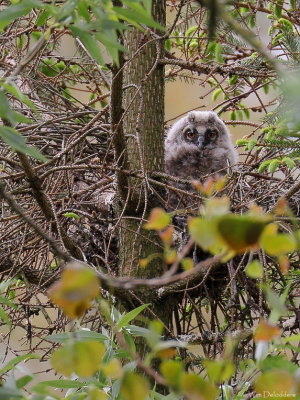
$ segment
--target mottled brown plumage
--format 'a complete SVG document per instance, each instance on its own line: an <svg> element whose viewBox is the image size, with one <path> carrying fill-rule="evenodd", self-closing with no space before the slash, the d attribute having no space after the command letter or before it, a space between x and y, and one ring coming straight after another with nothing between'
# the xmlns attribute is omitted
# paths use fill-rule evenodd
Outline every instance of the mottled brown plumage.
<svg viewBox="0 0 300 400"><path fill-rule="evenodd" d="M209 111L192 111L175 123L169 130L165 143L165 162L166 172L173 176L185 179L195 179L199 180L207 175L226 175L228 167L235 165L238 159L237 153L233 146L230 134L223 121L219 118L215 112ZM186 196L181 197L174 193L170 193L169 203L172 208L180 208L191 205L192 200ZM193 190L190 184L175 183L171 182L173 186L190 192Z"/></svg>

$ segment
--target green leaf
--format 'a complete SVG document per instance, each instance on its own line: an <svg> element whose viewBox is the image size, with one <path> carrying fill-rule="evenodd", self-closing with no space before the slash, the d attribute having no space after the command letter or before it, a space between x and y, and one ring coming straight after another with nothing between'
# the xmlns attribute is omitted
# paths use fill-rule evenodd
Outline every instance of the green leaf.
<svg viewBox="0 0 300 400"><path fill-rule="evenodd" d="M266 170L272 161L273 160L267 160L263 162L262 162L259 167L258 169L258 173L261 173Z"/></svg>
<svg viewBox="0 0 300 400"><path fill-rule="evenodd" d="M130 325L126 327L126 329L131 335L139 337L138 336L144 337L148 336L150 332L149 329L144 328L139 326L134 325Z"/></svg>
<svg viewBox="0 0 300 400"><path fill-rule="evenodd" d="M127 344L128 349L130 349L132 353L136 353L136 347L133 339L131 335L129 335L126 329L123 329L123 332L124 338Z"/></svg>
<svg viewBox="0 0 300 400"><path fill-rule="evenodd" d="M210 40L207 46L206 53L207 56L211 58L211 57L215 55L215 51L216 43L215 41Z"/></svg>
<svg viewBox="0 0 300 400"><path fill-rule="evenodd" d="M218 63L224 63L224 61L222 55L223 47L222 49L222 44L220 43L216 43L215 50L215 58Z"/></svg>
<svg viewBox="0 0 300 400"><path fill-rule="evenodd" d="M20 101L25 104L29 107L34 111L36 112L36 108L34 104L28 97L28 96L21 92L17 85L13 82L11 81L9 82L2 82L1 85L6 91L15 97Z"/></svg>
<svg viewBox="0 0 300 400"><path fill-rule="evenodd" d="M236 145L241 146L247 145L248 144L248 140L246 139L239 139L236 141Z"/></svg>
<svg viewBox="0 0 300 400"><path fill-rule="evenodd" d="M142 311L150 305L151 304L144 304L127 313L118 321L117 325L117 329L119 329L119 330L125 326L127 326L131 320L135 319Z"/></svg>
<svg viewBox="0 0 300 400"><path fill-rule="evenodd" d="M252 14L250 15L249 16L249 26L252 28L254 28L256 24L256 20L255 18L256 16Z"/></svg>
<svg viewBox="0 0 300 400"><path fill-rule="evenodd" d="M295 0L290 0L290 6L292 10L295 10Z"/></svg>
<svg viewBox="0 0 300 400"><path fill-rule="evenodd" d="M60 389L79 388L80 388L86 385L86 382L82 382L78 381L64 379L60 379L58 380L54 380L44 381L40 382L31 389L34 391L40 391L41 388L48 387L52 387Z"/></svg>
<svg viewBox="0 0 300 400"><path fill-rule="evenodd" d="M96 39L87 31L83 30L76 26L69 26L69 28L75 37L78 37L86 48L89 53L99 65L103 64L103 59L101 53L101 51Z"/></svg>
<svg viewBox="0 0 300 400"><path fill-rule="evenodd" d="M229 119L234 121L235 119L236 121L236 112L235 111L231 111L229 114Z"/></svg>
<svg viewBox="0 0 300 400"><path fill-rule="evenodd" d="M295 164L295 162L289 157L284 157L282 161L288 166L288 168L292 170L294 168Z"/></svg>
<svg viewBox="0 0 300 400"><path fill-rule="evenodd" d="M43 6L41 2L37 0L24 0L19 3L15 5L12 5L6 8L1 10L0 15L0 31L2 30L14 20L29 13L32 9L33 8L42 8Z"/></svg>
<svg viewBox="0 0 300 400"><path fill-rule="evenodd" d="M19 307L11 301L4 297L0 295L0 304L4 304L9 306L10 307L16 309Z"/></svg>
<svg viewBox="0 0 300 400"><path fill-rule="evenodd" d="M295 334L290 336L289 336L281 339L282 343L286 343L294 341L299 342L300 340L300 334Z"/></svg>
<svg viewBox="0 0 300 400"><path fill-rule="evenodd" d="M13 111L12 110L13 117L15 122L20 123L32 124L34 121L31 119L17 112Z"/></svg>
<svg viewBox="0 0 300 400"><path fill-rule="evenodd" d="M216 101L218 96L222 93L222 89L220 88L219 88L215 90L212 95L212 100L215 101Z"/></svg>
<svg viewBox="0 0 300 400"><path fill-rule="evenodd" d="M168 37L168 39L166 39L165 44L165 49L168 51L172 50L171 49L171 41Z"/></svg>
<svg viewBox="0 0 300 400"><path fill-rule="evenodd" d="M6 96L2 90L0 90L0 117L5 120L9 122L10 122L11 125L15 125L15 121L12 110L11 109L8 100Z"/></svg>
<svg viewBox="0 0 300 400"><path fill-rule="evenodd" d="M268 94L269 90L269 85L267 84L265 84L262 88L265 94Z"/></svg>
<svg viewBox="0 0 300 400"><path fill-rule="evenodd" d="M280 39L284 36L283 33L280 33L276 35L272 41L272 46L275 47L278 43ZM263 88L264 90L265 85Z"/></svg>
<svg viewBox="0 0 300 400"><path fill-rule="evenodd" d="M238 76L236 75L232 75L228 80L228 84L230 85L234 85L238 80Z"/></svg>
<svg viewBox="0 0 300 400"><path fill-rule="evenodd" d="M280 19L282 14L282 6L278 5L280 4L275 4L274 7L274 15L276 19Z"/></svg>
<svg viewBox="0 0 300 400"><path fill-rule="evenodd" d="M262 266L258 260L255 260L246 266L245 273L251 278L255 279L262 278L263 276L263 270Z"/></svg>
<svg viewBox="0 0 300 400"><path fill-rule="evenodd" d="M68 332L57 334L49 335L44 338L47 340L49 340L56 343L63 343L67 341L71 338L75 338L75 340L81 340L79 341L90 340L102 342L110 339L106 336L97 332L85 330L80 330L78 331L72 332Z"/></svg>
<svg viewBox="0 0 300 400"><path fill-rule="evenodd" d="M38 27L44 25L46 22L49 16L49 12L48 11L44 11L40 13L38 18L36 22L36 24Z"/></svg>
<svg viewBox="0 0 300 400"><path fill-rule="evenodd" d="M5 366L0 369L0 375L4 374L3 373L8 371L12 369L18 364L23 361L26 361L30 359L37 359L41 358L37 355L32 353L28 353L30 354L21 355L16 357L8 362Z"/></svg>
<svg viewBox="0 0 300 400"><path fill-rule="evenodd" d="M121 46L116 37L114 39L114 32L110 30L109 30L108 34L104 33L98 33L94 36L102 43L103 43L109 53L112 57L117 66L118 64L119 66L119 58L118 51L127 52L127 50L122 46Z"/></svg>
<svg viewBox="0 0 300 400"><path fill-rule="evenodd" d="M252 151L255 146L257 142L255 139L250 139L247 146L247 150Z"/></svg>
<svg viewBox="0 0 300 400"><path fill-rule="evenodd" d="M275 159L271 161L269 165L269 171L270 173L274 173L281 163L281 161L277 159Z"/></svg>
<svg viewBox="0 0 300 400"><path fill-rule="evenodd" d="M80 0L78 3L77 10L78 8L78 14L82 17L88 22L90 22L90 15L88 5L86 1L82 0Z"/></svg>
<svg viewBox="0 0 300 400"><path fill-rule="evenodd" d="M147 396L149 392L149 384L148 380L144 377L140 375L130 372L126 372L122 381L120 390L124 400L144 400Z"/></svg>
<svg viewBox="0 0 300 400"><path fill-rule="evenodd" d="M292 362L288 360L283 356L277 355L279 356L272 356L270 355L260 362L260 369L264 372L274 369L283 369L293 374L297 371L297 365L296 365Z"/></svg>
<svg viewBox="0 0 300 400"><path fill-rule="evenodd" d="M117 13L119 18L129 22L133 24L136 28L141 29L141 26L138 24L143 24L149 27L155 28L165 32L165 28L161 25L153 20L146 12L142 12L130 9L126 9L121 7L113 7L113 10Z"/></svg>
<svg viewBox="0 0 300 400"><path fill-rule="evenodd" d="M293 28L293 24L288 20L283 18L280 18L278 21L278 23L284 25L286 29L287 29L292 32L293 32L294 26Z"/></svg>
<svg viewBox="0 0 300 400"><path fill-rule="evenodd" d="M243 108L243 111L247 119L251 118L250 117L250 113L249 109L245 108Z"/></svg>
<svg viewBox="0 0 300 400"><path fill-rule="evenodd" d="M33 147L26 145L25 138L21 135L14 129L9 127L1 126L0 127L0 137L10 146L16 150L20 152L28 155L41 161L46 162L47 158L43 155L34 147Z"/></svg>
<svg viewBox="0 0 300 400"><path fill-rule="evenodd" d="M11 322L8 316L2 307L0 305L0 317L10 328L11 326Z"/></svg>
<svg viewBox="0 0 300 400"><path fill-rule="evenodd" d="M267 286L263 286L263 288L265 292L268 304L272 311L269 317L269 322L274 324L278 321L280 317L285 316L287 315L288 311L285 305L285 298L284 294L279 297L274 291Z"/></svg>
<svg viewBox="0 0 300 400"><path fill-rule="evenodd" d="M68 213L64 213L63 216L70 218L75 218L73 219L79 220L80 218L78 215L72 212L66 212Z"/></svg>
<svg viewBox="0 0 300 400"><path fill-rule="evenodd" d="M34 376L26 375L16 380L16 383L17 389L20 389L24 387L25 386L34 379Z"/></svg>
<svg viewBox="0 0 300 400"><path fill-rule="evenodd" d="M0 387L0 396L1 400L13 400L24 399L24 396L22 392L12 387Z"/></svg>

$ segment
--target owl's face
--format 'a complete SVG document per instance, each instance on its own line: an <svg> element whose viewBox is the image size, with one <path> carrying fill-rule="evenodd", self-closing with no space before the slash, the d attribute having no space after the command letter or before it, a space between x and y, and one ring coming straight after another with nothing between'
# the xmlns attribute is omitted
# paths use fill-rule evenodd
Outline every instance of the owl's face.
<svg viewBox="0 0 300 400"><path fill-rule="evenodd" d="M183 140L188 143L197 147L200 151L205 149L214 148L216 147L220 134L215 127L209 127L205 128L204 133L202 127L197 127L199 128L193 127L188 126L183 129L182 136L183 134Z"/></svg>
<svg viewBox="0 0 300 400"><path fill-rule="evenodd" d="M213 111L192 111L185 117L176 122L170 130L167 137L166 142L166 146L174 145L177 147L178 145L189 146L201 152L205 152L205 150L211 150L219 148L226 148L231 146L231 142L230 135L225 125Z"/></svg>

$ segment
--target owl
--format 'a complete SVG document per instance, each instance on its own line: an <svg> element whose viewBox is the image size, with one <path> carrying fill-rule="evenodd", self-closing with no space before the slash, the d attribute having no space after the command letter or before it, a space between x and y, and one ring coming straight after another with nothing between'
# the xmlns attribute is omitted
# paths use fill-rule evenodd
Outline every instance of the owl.
<svg viewBox="0 0 300 400"><path fill-rule="evenodd" d="M165 167L167 174L187 180L195 179L200 181L204 176L211 175L226 175L228 167L234 166L238 160L238 155L232 143L230 133L222 120L212 111L191 111L187 115L176 122L169 130L165 143ZM181 192L171 191L169 195L169 204L173 209L191 206L191 197L180 194ZM186 183L175 182L170 180L170 184L176 188L191 192L193 190L190 184Z"/></svg>

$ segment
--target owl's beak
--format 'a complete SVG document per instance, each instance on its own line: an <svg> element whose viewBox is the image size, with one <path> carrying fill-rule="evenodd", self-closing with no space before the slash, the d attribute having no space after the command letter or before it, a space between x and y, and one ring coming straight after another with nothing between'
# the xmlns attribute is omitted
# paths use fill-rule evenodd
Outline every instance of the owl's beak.
<svg viewBox="0 0 300 400"><path fill-rule="evenodd" d="M203 140L203 138L202 137L198 137L197 144L197 148L198 146L199 150L202 150L203 148L203 143L204 145Z"/></svg>

